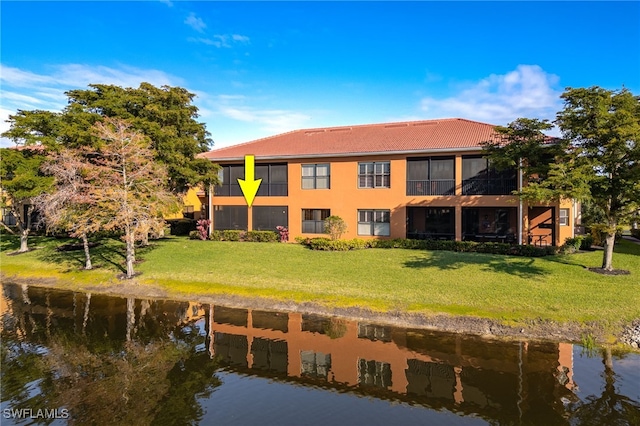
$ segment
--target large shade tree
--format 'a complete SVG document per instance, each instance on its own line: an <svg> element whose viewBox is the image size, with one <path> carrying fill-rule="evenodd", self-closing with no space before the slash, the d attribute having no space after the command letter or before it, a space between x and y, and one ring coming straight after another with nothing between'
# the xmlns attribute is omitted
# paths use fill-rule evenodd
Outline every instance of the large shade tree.
<svg viewBox="0 0 640 426"><path fill-rule="evenodd" d="M20 110L9 116L10 129L1 135L21 144L30 145L36 144L45 145L49 151L57 151L63 148L74 148L99 145L99 141L91 127L105 117L127 120L133 129L147 136L152 142L151 148L155 151L154 159L166 166L169 178L167 182L168 188L175 193L182 193L192 186L217 182L217 167L206 159L198 158L197 154L208 151L213 143L203 123L198 122L198 108L192 103L194 95L183 88L164 86L159 88L147 83L141 83L138 88L123 88L115 85L91 84L88 89L67 91L68 105L60 112L34 110L28 111Z"/></svg>
<svg viewBox="0 0 640 426"><path fill-rule="evenodd" d="M616 233L618 226L629 221L640 205L640 98L626 89L614 91L596 87L587 88L567 89L563 95L564 107L557 115L557 123L566 139L571 142L573 156L588 163L592 171L589 177L589 198L604 214L602 229L605 235L602 268L608 271L613 270L612 261ZM559 180L564 177L560 175L554 179Z"/></svg>
<svg viewBox="0 0 640 426"><path fill-rule="evenodd" d="M41 149L5 149L0 149L0 169L1 195L0 207L11 212L11 217L15 218L15 224L20 237L20 247L19 252L25 252L29 250L28 243L28 238L32 225L32 219L34 208L33 199L51 189L53 179L47 176L41 171L41 167L45 160L45 156ZM3 214L1 225L11 233L15 234L14 230L4 221L5 217Z"/></svg>
<svg viewBox="0 0 640 426"><path fill-rule="evenodd" d="M552 127L549 122L532 119L519 119L507 126L495 129L503 137L485 144L485 153L498 167L521 166L527 185L517 193L524 199L539 201L550 201L565 198L573 198L588 202L601 213L598 225L605 235L602 268L606 271L613 271L612 259L616 232L619 226L629 221L638 209L640 201L640 99L625 89L615 91L592 87L574 89L568 88L561 97L564 101L564 107L557 115L556 123L562 132L562 138L550 138L543 133Z"/></svg>

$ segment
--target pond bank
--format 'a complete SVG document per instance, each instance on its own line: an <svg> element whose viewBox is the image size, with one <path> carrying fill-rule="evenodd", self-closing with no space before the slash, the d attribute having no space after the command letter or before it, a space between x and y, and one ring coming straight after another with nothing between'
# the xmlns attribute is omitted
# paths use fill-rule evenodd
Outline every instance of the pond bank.
<svg viewBox="0 0 640 426"><path fill-rule="evenodd" d="M600 344L616 344L628 349L637 350L640 345L640 319L621 327L621 331L612 337L603 325L595 321L587 323L562 323L541 318L513 324L504 323L488 318L442 314L419 314L395 310L383 312L359 307L333 307L313 302L292 302L267 298L239 296L231 294L203 293L193 295L169 291L165 288L134 280L128 281L121 280L97 285L65 283L55 278L40 278L9 276L2 274L2 283L8 283L88 292L107 295L145 299L169 299L179 301L196 301L200 303L218 304L234 308L255 309L288 312L297 312L339 317L349 320L362 321L408 328L415 328L474 335L490 338L528 340L540 340L578 343L588 337Z"/></svg>

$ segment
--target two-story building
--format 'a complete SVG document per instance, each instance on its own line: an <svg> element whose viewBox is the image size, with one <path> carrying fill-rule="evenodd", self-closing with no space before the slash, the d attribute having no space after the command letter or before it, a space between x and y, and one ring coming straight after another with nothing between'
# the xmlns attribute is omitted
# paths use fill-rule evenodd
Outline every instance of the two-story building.
<svg viewBox="0 0 640 426"><path fill-rule="evenodd" d="M349 226L343 238L424 238L532 243L539 245L559 245L574 234L575 205L572 201L535 205L523 203L511 193L520 187L522 179L517 170L495 171L483 156L481 143L497 137L493 125L462 119L433 120L308 129L294 131L208 152L201 155L221 166L221 185L214 187L212 196L202 200L214 229L273 230L279 225L288 226L291 238L302 236L315 237L323 233L323 220L331 215L340 216ZM244 155L255 155L255 174L262 182L252 207L248 207L237 180L245 178Z"/></svg>

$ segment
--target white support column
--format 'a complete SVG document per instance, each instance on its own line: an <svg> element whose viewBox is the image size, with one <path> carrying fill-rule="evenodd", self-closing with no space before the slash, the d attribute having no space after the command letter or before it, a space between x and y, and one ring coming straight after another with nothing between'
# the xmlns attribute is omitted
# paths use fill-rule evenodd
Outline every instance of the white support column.
<svg viewBox="0 0 640 426"><path fill-rule="evenodd" d="M518 244L521 245L523 244L523 202L520 198L518 208L518 221L519 219L518 228ZM522 159L519 159L518 173L518 177L519 181L518 186L519 191L522 191L523 180L522 165Z"/></svg>
<svg viewBox="0 0 640 426"><path fill-rule="evenodd" d="M209 237L211 237L213 228L213 201L212 199L214 187L212 183L209 184L208 199L208 219L210 224L209 227Z"/></svg>

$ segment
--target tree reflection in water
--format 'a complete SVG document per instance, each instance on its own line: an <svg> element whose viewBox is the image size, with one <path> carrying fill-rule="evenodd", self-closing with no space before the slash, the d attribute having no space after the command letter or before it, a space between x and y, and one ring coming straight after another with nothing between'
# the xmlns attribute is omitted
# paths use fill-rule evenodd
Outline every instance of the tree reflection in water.
<svg viewBox="0 0 640 426"><path fill-rule="evenodd" d="M366 414L384 414L389 406L408 408L394 413L393 422L402 423L402 419L432 419L444 413L455 423L595 425L639 424L640 405L617 387L612 352L603 351L604 366L601 394L580 398L575 390L573 345L565 343L486 340L480 337L351 321L313 314L277 312L186 302L115 297L5 284L0 304L3 313L1 357L2 407L25 409L67 409L75 424L193 424L242 418L251 423L274 423L280 418L268 417L257 406L289 412L309 423L322 424L339 419L345 423L361 422L364 412L353 409L353 396L373 402ZM241 377L268 379L279 386L267 385L251 402L244 399L256 388L256 381L237 380ZM294 407L277 392L285 386L300 390L290 394L297 402ZM304 418L308 406L315 408L314 414ZM328 406L321 405L325 398L332 400ZM342 398L326 397L337 392ZM309 389L323 390L319 393L309 393Z"/></svg>
<svg viewBox="0 0 640 426"><path fill-rule="evenodd" d="M50 295L45 295L44 306L33 305L34 299L22 304L22 312L16 312L11 316L3 315L1 363L2 367L2 401L9 401L12 407L31 409L35 412L40 409L66 408L71 415L70 422L78 424L195 424L202 418L203 411L196 399L209 396L213 389L221 384L215 373L218 367L201 348L205 339L194 324L197 320L179 321L166 314L158 321L154 318L143 318L152 312L149 301L126 300L126 329L124 337L118 328L109 328L109 322L122 323L117 308L111 318L101 317L105 308L116 308L109 298L87 295L80 304L74 294L74 310L81 309L82 333L69 326L75 320L50 304ZM188 307L179 305L168 307L175 312Z"/></svg>
<svg viewBox="0 0 640 426"><path fill-rule="evenodd" d="M615 384L616 380L616 375L613 368L613 360L611 348L606 348L601 351L604 368L602 375L604 382L601 395L591 395L587 397L585 401L574 405L570 408L571 412L571 424L576 425L589 425L598 426L602 425L613 426L640 425L640 404L625 395L620 394L616 388Z"/></svg>

